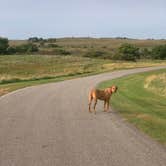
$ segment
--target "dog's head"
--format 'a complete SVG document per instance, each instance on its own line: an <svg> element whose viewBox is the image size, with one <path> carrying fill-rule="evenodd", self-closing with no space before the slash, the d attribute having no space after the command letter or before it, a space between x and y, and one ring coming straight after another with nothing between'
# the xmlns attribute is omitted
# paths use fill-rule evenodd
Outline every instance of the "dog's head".
<svg viewBox="0 0 166 166"><path fill-rule="evenodd" d="M114 85L110 87L105 89L105 91L106 91L111 94L117 92L118 87Z"/></svg>
<svg viewBox="0 0 166 166"><path fill-rule="evenodd" d="M118 87L114 85L111 87L110 88L112 93L118 92L117 91Z"/></svg>

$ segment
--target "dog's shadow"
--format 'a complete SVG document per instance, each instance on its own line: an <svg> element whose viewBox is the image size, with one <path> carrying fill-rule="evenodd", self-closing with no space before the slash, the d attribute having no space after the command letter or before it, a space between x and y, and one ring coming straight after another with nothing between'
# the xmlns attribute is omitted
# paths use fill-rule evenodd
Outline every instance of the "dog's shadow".
<svg viewBox="0 0 166 166"><path fill-rule="evenodd" d="M108 111L99 110L97 112L96 110L96 115L102 115L109 114L109 115L113 114L117 114L117 112L113 110L111 110L107 112Z"/></svg>

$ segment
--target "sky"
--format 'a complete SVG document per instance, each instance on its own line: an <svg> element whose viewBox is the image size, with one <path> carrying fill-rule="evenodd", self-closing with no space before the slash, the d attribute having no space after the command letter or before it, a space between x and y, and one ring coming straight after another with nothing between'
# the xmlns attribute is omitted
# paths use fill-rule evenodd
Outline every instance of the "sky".
<svg viewBox="0 0 166 166"><path fill-rule="evenodd" d="M24 39L35 36L40 37L47 38L74 37L125 37L142 39L143 38L152 38L161 39L166 38L166 0L0 0L0 37L6 37L10 39Z"/></svg>

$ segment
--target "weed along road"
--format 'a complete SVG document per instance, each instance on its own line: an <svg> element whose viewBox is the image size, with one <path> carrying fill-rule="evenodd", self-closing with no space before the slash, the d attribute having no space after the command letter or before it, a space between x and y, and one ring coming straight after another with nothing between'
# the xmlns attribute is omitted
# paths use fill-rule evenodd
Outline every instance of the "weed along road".
<svg viewBox="0 0 166 166"><path fill-rule="evenodd" d="M143 72L161 68L163 67L152 67L150 68L143 68L119 71L65 81L64 82L52 83L38 86L30 87L16 91L1 97L0 100L0 166L166 166L166 149L147 136L130 125L122 118L118 116L116 112L106 113L103 112L103 102L98 102L97 109L97 113L96 115L88 113L88 91L98 83L102 81L119 77L134 73Z"/></svg>

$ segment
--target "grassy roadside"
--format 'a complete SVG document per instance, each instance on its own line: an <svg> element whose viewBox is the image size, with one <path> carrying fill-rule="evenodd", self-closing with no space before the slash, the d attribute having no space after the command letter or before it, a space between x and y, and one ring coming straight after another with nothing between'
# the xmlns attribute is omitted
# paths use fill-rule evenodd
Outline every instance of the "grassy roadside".
<svg viewBox="0 0 166 166"><path fill-rule="evenodd" d="M15 90L29 86L53 82L61 81L69 79L81 77L100 73L117 70L123 69L127 69L141 67L157 66L162 65L166 65L166 61L150 61L130 62L116 61L100 59L92 59L83 57L75 56L67 56L35 55L2 55L0 58L0 96Z"/></svg>
<svg viewBox="0 0 166 166"><path fill-rule="evenodd" d="M112 107L125 117L128 121L132 123L137 127L158 141L166 145L166 68L161 70L144 73L132 75L125 77L119 78L114 80L102 82L99 86L100 88L104 88L114 84L118 85L119 89L117 94L112 97L111 102Z"/></svg>

